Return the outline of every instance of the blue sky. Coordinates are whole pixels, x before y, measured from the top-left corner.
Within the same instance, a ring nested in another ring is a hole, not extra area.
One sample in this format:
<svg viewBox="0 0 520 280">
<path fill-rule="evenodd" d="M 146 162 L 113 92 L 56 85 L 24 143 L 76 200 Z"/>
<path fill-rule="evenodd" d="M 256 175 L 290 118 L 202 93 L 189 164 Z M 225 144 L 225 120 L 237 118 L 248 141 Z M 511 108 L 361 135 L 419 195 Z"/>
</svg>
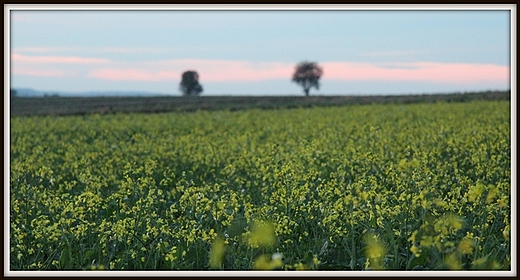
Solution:
<svg viewBox="0 0 520 280">
<path fill-rule="evenodd" d="M 186 11 L 175 10 L 77 11 L 23 10 L 11 9 L 10 14 L 10 39 L 11 87 L 53 91 L 81 92 L 88 91 L 144 91 L 175 95 L 180 95 L 178 87 L 182 71 L 197 70 L 204 90 L 203 95 L 302 95 L 302 88 L 290 80 L 297 63 L 305 60 L 317 62 L 324 70 L 319 91 L 311 90 L 311 95 L 428 93 L 485 90 L 506 90 L 510 88 L 510 10 L 332 10 L 326 11 L 312 10 Z"/>
</svg>

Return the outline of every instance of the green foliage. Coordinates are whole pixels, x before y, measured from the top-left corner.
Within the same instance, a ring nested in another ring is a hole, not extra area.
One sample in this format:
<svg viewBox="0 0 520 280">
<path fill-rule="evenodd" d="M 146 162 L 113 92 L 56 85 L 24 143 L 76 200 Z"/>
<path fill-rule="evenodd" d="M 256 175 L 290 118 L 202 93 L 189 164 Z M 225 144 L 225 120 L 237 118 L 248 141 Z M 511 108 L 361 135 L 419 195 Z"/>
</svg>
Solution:
<svg viewBox="0 0 520 280">
<path fill-rule="evenodd" d="M 124 114 L 63 117 L 12 117 L 10 127 L 10 270 L 147 270 L 168 269 L 175 270 L 214 269 L 237 270 L 264 269 L 290 270 L 437 269 L 511 269 L 510 231 L 511 227 L 511 160 L 510 101 L 473 101 L 466 103 L 448 103 L 401 105 L 375 105 L 264 111 L 258 110 L 155 114 Z"/>
<path fill-rule="evenodd" d="M 314 87 L 314 88 L 319 89 L 319 80 L 323 73 L 323 69 L 314 62 L 303 61 L 296 66 L 295 72 L 292 77 L 292 81 L 302 86 L 305 94 L 307 97 L 309 94 L 309 90 Z"/>
<path fill-rule="evenodd" d="M 183 94 L 183 95 L 187 96 L 194 95 L 196 96 L 200 94 L 203 90 L 202 86 L 199 83 L 199 76 L 197 72 L 193 71 L 186 71 L 184 72 L 183 72 L 179 88 Z"/>
</svg>

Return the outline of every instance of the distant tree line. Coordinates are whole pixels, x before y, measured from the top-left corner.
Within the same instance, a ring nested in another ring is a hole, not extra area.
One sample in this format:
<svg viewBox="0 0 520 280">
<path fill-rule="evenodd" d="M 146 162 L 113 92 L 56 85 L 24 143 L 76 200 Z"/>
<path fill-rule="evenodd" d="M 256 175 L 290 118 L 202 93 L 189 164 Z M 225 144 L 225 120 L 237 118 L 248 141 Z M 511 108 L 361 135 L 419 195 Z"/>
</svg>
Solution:
<svg viewBox="0 0 520 280">
<path fill-rule="evenodd" d="M 292 81 L 302 86 L 305 96 L 309 96 L 309 92 L 311 88 L 315 88 L 319 91 L 319 80 L 323 73 L 323 69 L 314 62 L 303 61 L 297 65 L 294 73 L 292 79 Z M 184 96 L 198 96 L 202 93 L 203 89 L 199 81 L 199 76 L 197 72 L 193 70 L 189 70 L 182 73 L 181 80 L 179 88 L 183 95 Z"/>
</svg>

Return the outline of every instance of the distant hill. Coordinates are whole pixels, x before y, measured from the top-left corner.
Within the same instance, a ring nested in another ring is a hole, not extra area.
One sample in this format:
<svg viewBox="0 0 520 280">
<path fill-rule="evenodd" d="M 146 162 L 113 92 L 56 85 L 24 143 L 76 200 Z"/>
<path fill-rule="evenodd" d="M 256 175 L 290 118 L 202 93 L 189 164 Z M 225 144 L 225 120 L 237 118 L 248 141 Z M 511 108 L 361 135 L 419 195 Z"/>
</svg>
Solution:
<svg viewBox="0 0 520 280">
<path fill-rule="evenodd" d="M 31 89 L 23 88 L 19 88 L 21 89 L 11 89 L 16 91 L 16 96 L 23 97 L 43 97 L 45 93 Z"/>
<path fill-rule="evenodd" d="M 12 90 L 16 90 L 16 95 L 19 97 L 44 97 L 48 96 L 71 97 L 133 97 L 142 97 L 165 96 L 169 96 L 162 93 L 157 93 L 137 91 L 99 91 L 77 92 L 66 92 L 48 91 L 44 91 L 36 90 L 28 88 L 15 88 Z"/>
</svg>

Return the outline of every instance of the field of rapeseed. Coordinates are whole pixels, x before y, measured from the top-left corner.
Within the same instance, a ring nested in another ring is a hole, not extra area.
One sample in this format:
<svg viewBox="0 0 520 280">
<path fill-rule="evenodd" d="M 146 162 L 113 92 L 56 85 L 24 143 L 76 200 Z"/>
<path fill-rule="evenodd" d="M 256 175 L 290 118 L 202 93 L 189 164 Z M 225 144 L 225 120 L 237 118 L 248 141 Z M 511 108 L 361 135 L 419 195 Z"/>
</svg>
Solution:
<svg viewBox="0 0 520 280">
<path fill-rule="evenodd" d="M 511 270 L 511 144 L 510 101 L 474 101 L 466 103 L 447 103 L 400 105 L 373 105 L 283 110 L 231 112 L 227 111 L 183 113 L 94 115 L 62 117 L 11 117 L 10 122 L 9 266 L 11 270 L 204 270 L 215 269 L 238 270 L 262 269 L 281 270 L 362 270 L 381 269 L 404 270 L 463 270 L 478 269 Z"/>
</svg>

